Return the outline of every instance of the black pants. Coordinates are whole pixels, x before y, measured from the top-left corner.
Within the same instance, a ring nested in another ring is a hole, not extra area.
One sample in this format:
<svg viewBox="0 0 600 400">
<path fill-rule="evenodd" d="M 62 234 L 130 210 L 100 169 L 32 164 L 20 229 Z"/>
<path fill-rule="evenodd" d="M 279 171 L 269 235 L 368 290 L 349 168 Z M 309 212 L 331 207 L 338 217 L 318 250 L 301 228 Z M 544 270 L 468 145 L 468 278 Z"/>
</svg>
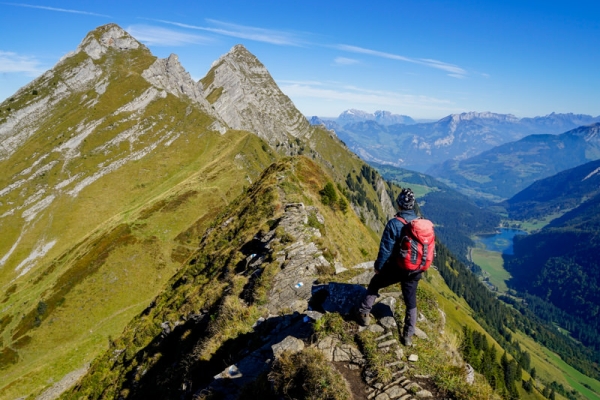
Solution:
<svg viewBox="0 0 600 400">
<path fill-rule="evenodd" d="M 406 308 L 406 313 L 404 322 L 403 335 L 410 337 L 414 334 L 414 329 L 416 325 L 417 315 L 417 301 L 416 296 L 417 292 L 418 282 L 421 279 L 422 273 L 411 274 L 392 263 L 387 262 L 383 267 L 379 273 L 372 278 L 367 288 L 367 292 L 359 308 L 359 312 L 363 314 L 369 313 L 376 299 L 379 295 L 379 290 L 400 282 L 403 297 Z"/>
</svg>

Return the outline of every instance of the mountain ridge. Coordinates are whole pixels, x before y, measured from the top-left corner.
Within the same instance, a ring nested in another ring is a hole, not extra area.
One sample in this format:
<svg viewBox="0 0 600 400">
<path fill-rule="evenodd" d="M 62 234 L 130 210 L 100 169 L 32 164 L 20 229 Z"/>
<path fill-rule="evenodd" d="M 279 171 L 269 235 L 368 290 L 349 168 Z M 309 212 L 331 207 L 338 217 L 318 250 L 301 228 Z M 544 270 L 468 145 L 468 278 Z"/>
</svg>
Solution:
<svg viewBox="0 0 600 400">
<path fill-rule="evenodd" d="M 596 117 L 574 114 L 559 114 L 553 113 L 542 117 L 526 118 L 518 118 L 509 114 L 499 114 L 488 112 L 469 112 L 460 114 L 453 114 L 434 122 L 424 123 L 383 125 L 372 119 L 346 123 L 331 119 L 312 117 L 311 124 L 324 124 L 327 129 L 332 129 L 355 152 L 365 160 L 425 172 L 434 165 L 447 160 L 461 160 L 477 155 L 494 147 L 509 142 L 519 140 L 528 135 L 535 134 L 560 134 L 575 128 L 600 121 L 600 116 Z"/>
<path fill-rule="evenodd" d="M 463 160 L 447 161 L 429 170 L 432 175 L 451 183 L 465 193 L 483 193 L 501 200 L 509 198 L 535 181 L 600 158 L 600 122 L 591 125 L 579 127 L 559 135 L 531 135 L 517 141 L 504 144 L 473 157 Z"/>
<path fill-rule="evenodd" d="M 0 329 L 0 363 L 3 375 L 0 398 L 12 398 L 35 392 L 66 375 L 65 366 L 88 364 L 106 344 L 106 337 L 118 335 L 127 321 L 146 306 L 191 253 L 210 222 L 269 165 L 283 155 L 304 153 L 320 162 L 341 185 L 347 177 L 359 174 L 363 162 L 348 151 L 331 132 L 309 126 L 283 94 L 275 96 L 278 89 L 262 65 L 258 79 L 273 86 L 258 86 L 265 94 L 260 102 L 245 102 L 255 117 L 264 111 L 274 125 L 261 124 L 261 118 L 247 118 L 249 128 L 261 128 L 265 138 L 273 141 L 273 148 L 255 132 L 233 129 L 210 105 L 211 95 L 203 90 L 203 82 L 193 82 L 174 54 L 166 59 L 157 58 L 119 27 L 111 23 L 88 33 L 79 47 L 41 77 L 31 82 L 0 106 L 0 133 L 2 140 L 0 186 L 0 286 L 4 291 Z M 382 231 L 391 203 L 385 183 L 377 176 L 371 183 L 358 185 L 369 203 L 349 204 L 371 229 Z M 240 64 L 233 81 L 224 82 L 220 102 L 247 80 L 243 75 L 245 66 Z M 222 102 L 223 115 L 234 118 L 247 111 Z M 56 352 L 56 343 L 64 344 L 65 351 Z"/>
</svg>

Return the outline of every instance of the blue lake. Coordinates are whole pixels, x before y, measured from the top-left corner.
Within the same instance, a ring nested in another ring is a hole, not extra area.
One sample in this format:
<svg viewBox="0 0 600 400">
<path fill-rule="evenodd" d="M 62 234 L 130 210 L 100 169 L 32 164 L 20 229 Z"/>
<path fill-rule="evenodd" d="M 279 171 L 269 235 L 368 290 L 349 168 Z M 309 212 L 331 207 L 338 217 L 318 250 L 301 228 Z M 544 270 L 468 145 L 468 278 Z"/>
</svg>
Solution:
<svg viewBox="0 0 600 400">
<path fill-rule="evenodd" d="M 523 235 L 528 234 L 521 230 L 516 229 L 500 228 L 498 233 L 493 235 L 483 236 L 476 237 L 476 241 L 483 244 L 485 246 L 486 250 L 498 252 L 509 255 L 513 254 L 513 240 L 514 236 L 519 235 Z"/>
</svg>

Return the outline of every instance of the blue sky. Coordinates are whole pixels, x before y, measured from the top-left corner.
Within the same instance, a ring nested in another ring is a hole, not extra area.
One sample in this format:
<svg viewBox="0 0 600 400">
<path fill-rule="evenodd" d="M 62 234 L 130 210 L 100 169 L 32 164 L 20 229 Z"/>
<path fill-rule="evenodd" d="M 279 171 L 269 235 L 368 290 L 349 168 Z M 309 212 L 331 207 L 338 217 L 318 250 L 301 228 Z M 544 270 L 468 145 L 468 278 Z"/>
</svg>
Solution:
<svg viewBox="0 0 600 400">
<path fill-rule="evenodd" d="M 600 1 L 469 1 L 400 0 L 396 1 L 296 1 L 286 0 L 252 1 L 204 0 L 171 2 L 165 1 L 49 1 L 0 2 L 0 101 L 10 97 L 14 92 L 51 67 L 65 54 L 73 50 L 90 30 L 110 22 L 119 24 L 161 58 L 174 52 L 195 80 L 202 78 L 215 60 L 240 42 L 265 65 L 279 86 L 306 116 L 334 117 L 350 107 L 367 111 L 385 110 L 419 119 L 438 119 L 450 114 L 471 111 L 488 111 L 526 117 L 568 112 L 600 116 Z"/>
</svg>

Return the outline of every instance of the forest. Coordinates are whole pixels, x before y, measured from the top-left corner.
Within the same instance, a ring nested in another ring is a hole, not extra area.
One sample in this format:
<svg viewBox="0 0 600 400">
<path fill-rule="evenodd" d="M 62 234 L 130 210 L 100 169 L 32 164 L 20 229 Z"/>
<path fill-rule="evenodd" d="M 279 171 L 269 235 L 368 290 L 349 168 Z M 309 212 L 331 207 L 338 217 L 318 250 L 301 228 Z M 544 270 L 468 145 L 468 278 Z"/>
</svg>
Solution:
<svg viewBox="0 0 600 400">
<path fill-rule="evenodd" d="M 598 365 L 600 358 L 600 352 L 590 349 L 560 333 L 555 326 L 540 319 L 528 307 L 517 310 L 504 303 L 485 287 L 473 273 L 462 263 L 452 256 L 451 252 L 442 243 L 436 243 L 437 256 L 436 265 L 442 276 L 453 292 L 464 298 L 474 311 L 476 320 L 512 357 L 518 360 L 523 356 L 520 344 L 513 337 L 511 332 L 522 331 L 559 355 L 565 361 L 581 372 L 596 379 L 600 378 L 600 369 Z M 544 382 L 549 387 L 552 382 Z"/>
</svg>

